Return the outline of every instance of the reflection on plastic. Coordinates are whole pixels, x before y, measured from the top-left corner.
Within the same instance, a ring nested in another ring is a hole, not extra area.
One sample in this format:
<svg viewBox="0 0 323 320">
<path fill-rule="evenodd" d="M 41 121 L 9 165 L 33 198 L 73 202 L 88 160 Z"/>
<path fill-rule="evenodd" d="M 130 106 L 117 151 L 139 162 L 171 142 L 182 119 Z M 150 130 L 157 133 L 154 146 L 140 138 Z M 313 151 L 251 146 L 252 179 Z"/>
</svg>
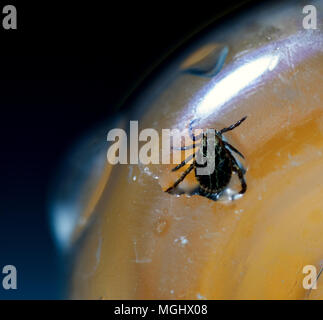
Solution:
<svg viewBox="0 0 323 320">
<path fill-rule="evenodd" d="M 279 59 L 277 55 L 266 55 L 243 65 L 238 67 L 236 70 L 230 73 L 222 79 L 215 84 L 215 85 L 205 97 L 202 102 L 198 105 L 197 110 L 198 114 L 205 116 L 215 111 L 219 107 L 231 99 L 263 74 L 267 71 L 273 70 L 277 64 Z"/>
</svg>

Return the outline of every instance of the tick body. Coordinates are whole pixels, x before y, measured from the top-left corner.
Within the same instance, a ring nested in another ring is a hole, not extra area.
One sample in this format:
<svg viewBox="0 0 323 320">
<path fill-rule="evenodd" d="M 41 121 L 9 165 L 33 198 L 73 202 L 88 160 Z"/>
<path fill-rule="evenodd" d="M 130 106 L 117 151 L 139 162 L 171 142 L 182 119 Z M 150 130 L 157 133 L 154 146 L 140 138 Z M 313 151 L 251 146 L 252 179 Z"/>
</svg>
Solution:
<svg viewBox="0 0 323 320">
<path fill-rule="evenodd" d="M 208 144 L 207 136 L 205 132 L 198 135 L 199 136 L 194 135 L 192 126 L 194 122 L 190 123 L 189 131 L 193 144 L 189 146 L 182 147 L 181 150 L 193 149 L 193 153 L 171 171 L 176 171 L 188 163 L 192 159 L 194 160 L 178 180 L 170 187 L 165 191 L 173 194 L 176 188 L 193 169 L 199 185 L 193 194 L 200 195 L 216 201 L 227 187 L 231 179 L 233 173 L 237 172 L 241 185 L 241 190 L 237 193 L 241 195 L 245 193 L 247 189 L 247 185 L 244 178 L 245 171 L 239 164 L 231 152 L 233 152 L 244 158 L 242 154 L 235 148 L 223 139 L 222 133 L 232 130 L 241 124 L 246 118 L 246 116 L 234 124 L 219 131 L 215 129 L 207 129 L 210 130 L 214 130 L 214 136 L 215 138 L 211 146 L 215 151 L 209 154 L 208 155 L 207 148 L 210 148 L 210 143 Z M 198 168 L 205 168 L 208 163 L 209 163 L 212 162 L 213 173 L 209 174 L 199 174 Z M 207 160 L 203 165 L 197 158 Z M 236 199 L 234 194 L 232 200 Z M 201 141 L 197 143 L 198 139 Z M 196 152 L 196 147 L 198 148 Z"/>
</svg>

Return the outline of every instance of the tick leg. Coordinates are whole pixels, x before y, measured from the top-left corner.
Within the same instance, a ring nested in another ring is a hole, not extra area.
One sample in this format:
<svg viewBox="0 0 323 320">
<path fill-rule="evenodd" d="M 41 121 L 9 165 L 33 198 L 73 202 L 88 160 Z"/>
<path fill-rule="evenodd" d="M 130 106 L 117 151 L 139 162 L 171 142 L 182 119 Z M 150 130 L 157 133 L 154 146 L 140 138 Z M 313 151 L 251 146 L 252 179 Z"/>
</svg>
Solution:
<svg viewBox="0 0 323 320">
<path fill-rule="evenodd" d="M 244 178 L 244 174 L 242 169 L 239 166 L 235 159 L 232 156 L 233 160 L 233 171 L 235 171 L 238 175 L 241 185 L 241 191 L 240 189 L 239 194 L 243 194 L 245 193 L 247 189 L 247 185 Z"/>
<path fill-rule="evenodd" d="M 230 149 L 236 153 L 244 159 L 244 157 L 237 149 L 227 142 L 225 141 L 223 141 L 224 145 L 228 147 Z"/>
<path fill-rule="evenodd" d="M 173 172 L 176 171 L 182 167 L 189 161 L 194 158 L 195 158 L 195 153 L 194 153 L 189 156 L 178 165 L 172 169 Z"/>
<path fill-rule="evenodd" d="M 196 146 L 199 146 L 199 144 L 193 144 L 191 145 L 178 148 L 172 147 L 170 148 L 173 150 L 187 150 L 192 149 Z"/>
<path fill-rule="evenodd" d="M 203 189 L 199 187 L 198 191 L 195 193 L 201 196 L 203 196 L 211 200 L 216 201 L 218 200 L 221 194 L 221 192 L 217 193 L 206 193 Z"/>
<path fill-rule="evenodd" d="M 191 120 L 189 127 L 189 133 L 190 137 L 194 142 L 199 139 L 202 138 L 203 134 L 203 132 L 196 136 L 194 135 L 193 128 L 193 123 L 194 123 L 198 120 L 196 119 L 192 121 Z"/>
<path fill-rule="evenodd" d="M 174 185 L 170 187 L 164 192 L 168 192 L 169 193 L 176 188 L 178 184 L 182 182 L 189 173 L 191 172 L 195 165 L 195 161 L 188 167 L 190 168 L 187 168 L 180 178 L 173 184 Z"/>
<path fill-rule="evenodd" d="M 232 130 L 241 124 L 247 117 L 246 115 L 245 117 L 244 117 L 240 120 L 236 122 L 236 123 L 226 128 L 224 128 L 219 131 L 220 133 L 221 134 L 228 131 Z"/>
</svg>

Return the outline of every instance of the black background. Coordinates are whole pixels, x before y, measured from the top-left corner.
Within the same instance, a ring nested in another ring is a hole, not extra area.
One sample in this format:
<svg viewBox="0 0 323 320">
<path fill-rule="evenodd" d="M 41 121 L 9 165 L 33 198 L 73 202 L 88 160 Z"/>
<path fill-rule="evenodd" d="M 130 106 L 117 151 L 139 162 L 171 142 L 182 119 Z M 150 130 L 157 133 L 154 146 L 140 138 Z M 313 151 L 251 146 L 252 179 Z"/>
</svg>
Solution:
<svg viewBox="0 0 323 320">
<path fill-rule="evenodd" d="M 98 122 L 112 116 L 153 67 L 167 65 L 167 54 L 176 51 L 201 29 L 214 20 L 228 12 L 239 12 L 234 6 L 243 4 L 242 8 L 247 11 L 250 1 L 227 1 L 220 3 L 195 2 L 167 3 L 163 1 L 137 2 L 76 2 L 72 4 L 44 1 L 37 3 L 29 1 L 0 2 L 0 8 L 7 4 L 14 4 L 17 9 L 18 30 L 3 30 L 0 24 L 0 113 L 1 149 L 0 168 L 1 172 L 0 213 L 0 270 L 7 264 L 16 265 L 18 272 L 18 290 L 4 291 L 0 285 L 0 298 L 12 299 L 44 299 L 63 298 L 62 289 L 65 283 L 59 257 L 50 234 L 46 204 L 48 185 L 60 161 L 70 146 L 86 129 L 91 128 Z"/>
</svg>

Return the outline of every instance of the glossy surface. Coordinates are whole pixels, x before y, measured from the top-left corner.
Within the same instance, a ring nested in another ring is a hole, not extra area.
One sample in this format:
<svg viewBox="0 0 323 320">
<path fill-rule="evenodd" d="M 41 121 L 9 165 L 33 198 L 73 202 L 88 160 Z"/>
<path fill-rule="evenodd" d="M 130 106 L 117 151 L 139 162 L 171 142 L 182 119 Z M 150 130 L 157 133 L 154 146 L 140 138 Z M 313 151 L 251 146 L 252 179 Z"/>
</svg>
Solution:
<svg viewBox="0 0 323 320">
<path fill-rule="evenodd" d="M 248 115 L 246 122 L 225 137 L 246 156 L 248 191 L 240 200 L 215 202 L 199 196 L 174 196 L 163 192 L 181 174 L 169 172 L 173 165 L 104 165 L 96 180 L 90 173 L 84 180 L 93 182 L 92 186 L 79 190 L 74 202 L 78 217 L 64 243 L 75 251 L 70 297 L 74 298 L 109 299 L 281 299 L 322 298 L 321 277 L 318 282 L 318 290 L 305 290 L 302 285 L 304 276 L 302 272 L 304 265 L 313 265 L 320 269 L 323 258 L 323 239 L 321 235 L 323 228 L 323 91 L 323 38 L 321 30 L 303 30 L 302 25 L 302 6 L 292 1 L 281 7 L 260 8 L 205 35 L 176 61 L 144 92 L 134 108 L 131 120 L 138 119 L 140 128 L 153 128 L 161 132 L 161 128 L 186 128 L 191 120 L 199 119 L 202 128 L 223 128 Z M 184 188 L 197 183 L 191 174 L 183 183 Z M 104 157 L 108 146 L 101 146 L 97 158 Z M 84 195 L 88 199 L 83 206 L 78 203 Z M 62 206 L 65 202 L 58 197 L 55 203 Z M 315 2 L 318 11 L 323 9 L 319 2 Z M 55 222 L 56 235 L 61 231 Z M 122 126 L 128 128 L 127 120 Z"/>
</svg>

